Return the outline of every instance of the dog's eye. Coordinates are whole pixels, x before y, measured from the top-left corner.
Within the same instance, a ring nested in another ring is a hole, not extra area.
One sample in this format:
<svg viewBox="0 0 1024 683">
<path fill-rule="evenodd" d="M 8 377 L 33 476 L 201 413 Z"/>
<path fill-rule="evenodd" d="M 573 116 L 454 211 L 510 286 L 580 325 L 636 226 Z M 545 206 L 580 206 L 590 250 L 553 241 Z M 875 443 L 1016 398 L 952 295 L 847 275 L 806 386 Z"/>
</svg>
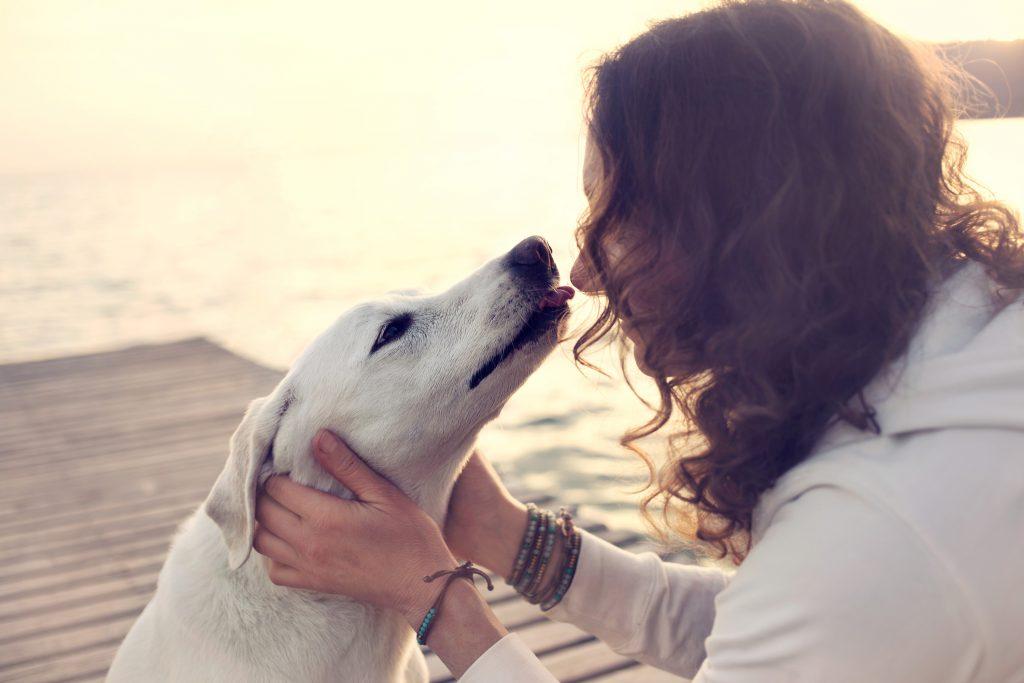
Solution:
<svg viewBox="0 0 1024 683">
<path fill-rule="evenodd" d="M 404 314 L 390 320 L 382 326 L 375 341 L 370 353 L 372 354 L 382 347 L 400 338 L 408 329 L 412 321 L 411 315 Z"/>
</svg>

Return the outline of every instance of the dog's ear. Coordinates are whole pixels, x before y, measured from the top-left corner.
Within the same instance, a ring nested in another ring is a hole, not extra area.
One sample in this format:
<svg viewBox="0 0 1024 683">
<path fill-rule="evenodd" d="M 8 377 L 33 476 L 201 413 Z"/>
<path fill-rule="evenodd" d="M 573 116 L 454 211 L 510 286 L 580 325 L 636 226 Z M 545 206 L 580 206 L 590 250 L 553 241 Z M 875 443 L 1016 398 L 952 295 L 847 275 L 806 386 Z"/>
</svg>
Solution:
<svg viewBox="0 0 1024 683">
<path fill-rule="evenodd" d="M 270 450 L 280 422 L 280 411 L 273 409 L 272 397 L 264 397 L 251 402 L 242 421 L 231 438 L 228 460 L 205 503 L 206 514 L 221 528 L 228 551 L 229 565 L 232 570 L 238 569 L 249 558 L 254 534 L 256 489 L 261 468 L 270 455 Z"/>
</svg>

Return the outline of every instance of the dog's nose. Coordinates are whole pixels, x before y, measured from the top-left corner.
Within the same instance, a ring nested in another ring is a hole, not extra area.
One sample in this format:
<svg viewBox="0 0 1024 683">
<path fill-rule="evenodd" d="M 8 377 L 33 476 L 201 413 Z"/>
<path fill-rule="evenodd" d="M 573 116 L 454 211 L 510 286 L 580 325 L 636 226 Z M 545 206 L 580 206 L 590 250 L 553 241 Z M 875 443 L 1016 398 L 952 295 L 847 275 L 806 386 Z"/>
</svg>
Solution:
<svg viewBox="0 0 1024 683">
<path fill-rule="evenodd" d="M 542 264 L 549 267 L 554 264 L 551 248 L 547 241 L 543 238 L 539 236 L 532 236 L 523 240 L 514 247 L 511 253 L 512 259 L 515 264 L 525 266 L 529 266 L 537 264 Z"/>
</svg>

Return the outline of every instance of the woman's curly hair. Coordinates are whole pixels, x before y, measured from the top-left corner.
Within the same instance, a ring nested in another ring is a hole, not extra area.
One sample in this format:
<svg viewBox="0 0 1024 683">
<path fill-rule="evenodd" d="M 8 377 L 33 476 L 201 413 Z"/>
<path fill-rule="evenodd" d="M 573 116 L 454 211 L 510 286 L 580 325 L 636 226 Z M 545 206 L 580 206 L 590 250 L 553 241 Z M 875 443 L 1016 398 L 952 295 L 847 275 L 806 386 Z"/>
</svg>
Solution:
<svg viewBox="0 0 1024 683">
<path fill-rule="evenodd" d="M 642 507 L 663 499 L 667 526 L 693 536 L 740 563 L 749 549 L 752 513 L 762 493 L 808 454 L 825 429 L 836 421 L 878 429 L 860 391 L 881 370 L 905 351 L 933 287 L 964 259 L 979 262 L 996 281 L 1012 291 L 1024 287 L 1024 250 L 1017 218 L 1001 204 L 983 199 L 963 173 L 965 147 L 952 130 L 967 82 L 929 50 L 898 38 L 840 0 L 756 0 L 728 3 L 682 18 L 661 22 L 605 58 L 592 70 L 588 117 L 590 143 L 602 169 L 577 233 L 582 258 L 607 297 L 597 320 L 575 344 L 576 359 L 601 338 L 623 337 L 620 322 L 643 333 L 641 365 L 653 376 L 661 397 L 652 419 L 622 439 L 652 467 L 652 488 Z M 658 474 L 634 442 L 668 425 L 675 411 L 683 427 L 669 438 L 671 458 Z M 611 243 L 623 257 L 609 260 Z"/>
</svg>

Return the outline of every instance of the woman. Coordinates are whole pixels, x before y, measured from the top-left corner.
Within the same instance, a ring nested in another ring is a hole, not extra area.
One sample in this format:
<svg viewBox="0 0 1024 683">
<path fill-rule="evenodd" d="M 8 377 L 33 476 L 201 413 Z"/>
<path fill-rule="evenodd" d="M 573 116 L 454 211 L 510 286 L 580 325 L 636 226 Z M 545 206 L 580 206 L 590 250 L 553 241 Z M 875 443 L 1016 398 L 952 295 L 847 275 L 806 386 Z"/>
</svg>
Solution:
<svg viewBox="0 0 1024 683">
<path fill-rule="evenodd" d="M 666 431 L 674 450 L 646 502 L 665 502 L 664 528 L 699 539 L 740 565 L 735 573 L 662 564 L 654 555 L 633 556 L 586 534 L 575 558 L 559 533 L 552 548 L 532 550 L 539 523 L 502 486 L 482 456 L 474 456 L 456 487 L 444 532 L 328 434 L 319 435 L 315 450 L 325 468 L 356 492 L 359 502 L 339 501 L 275 477 L 260 500 L 255 548 L 269 558 L 271 579 L 280 584 L 338 593 L 401 611 L 419 632 L 441 586 L 421 579 L 465 557 L 508 578 L 530 560 L 566 557 L 572 584 L 550 614 L 598 635 L 618 651 L 698 681 L 1024 681 L 1019 635 L 1024 631 L 1024 543 L 1024 250 L 1017 221 L 1003 206 L 981 200 L 962 176 L 962 148 L 953 137 L 954 82 L 927 52 L 903 42 L 841 0 L 760 0 L 725 5 L 655 26 L 601 61 L 591 85 L 585 186 L 591 206 L 578 231 L 581 253 L 571 273 L 576 288 L 605 298 L 603 313 L 576 344 L 576 354 L 610 334 L 631 343 L 638 366 L 658 384 L 662 402 L 653 419 L 624 440 Z M 554 680 L 515 636 L 508 636 L 469 581 L 453 580 L 426 640 L 456 675 L 473 682 Z M 533 589 L 553 597 L 554 573 Z"/>
</svg>

